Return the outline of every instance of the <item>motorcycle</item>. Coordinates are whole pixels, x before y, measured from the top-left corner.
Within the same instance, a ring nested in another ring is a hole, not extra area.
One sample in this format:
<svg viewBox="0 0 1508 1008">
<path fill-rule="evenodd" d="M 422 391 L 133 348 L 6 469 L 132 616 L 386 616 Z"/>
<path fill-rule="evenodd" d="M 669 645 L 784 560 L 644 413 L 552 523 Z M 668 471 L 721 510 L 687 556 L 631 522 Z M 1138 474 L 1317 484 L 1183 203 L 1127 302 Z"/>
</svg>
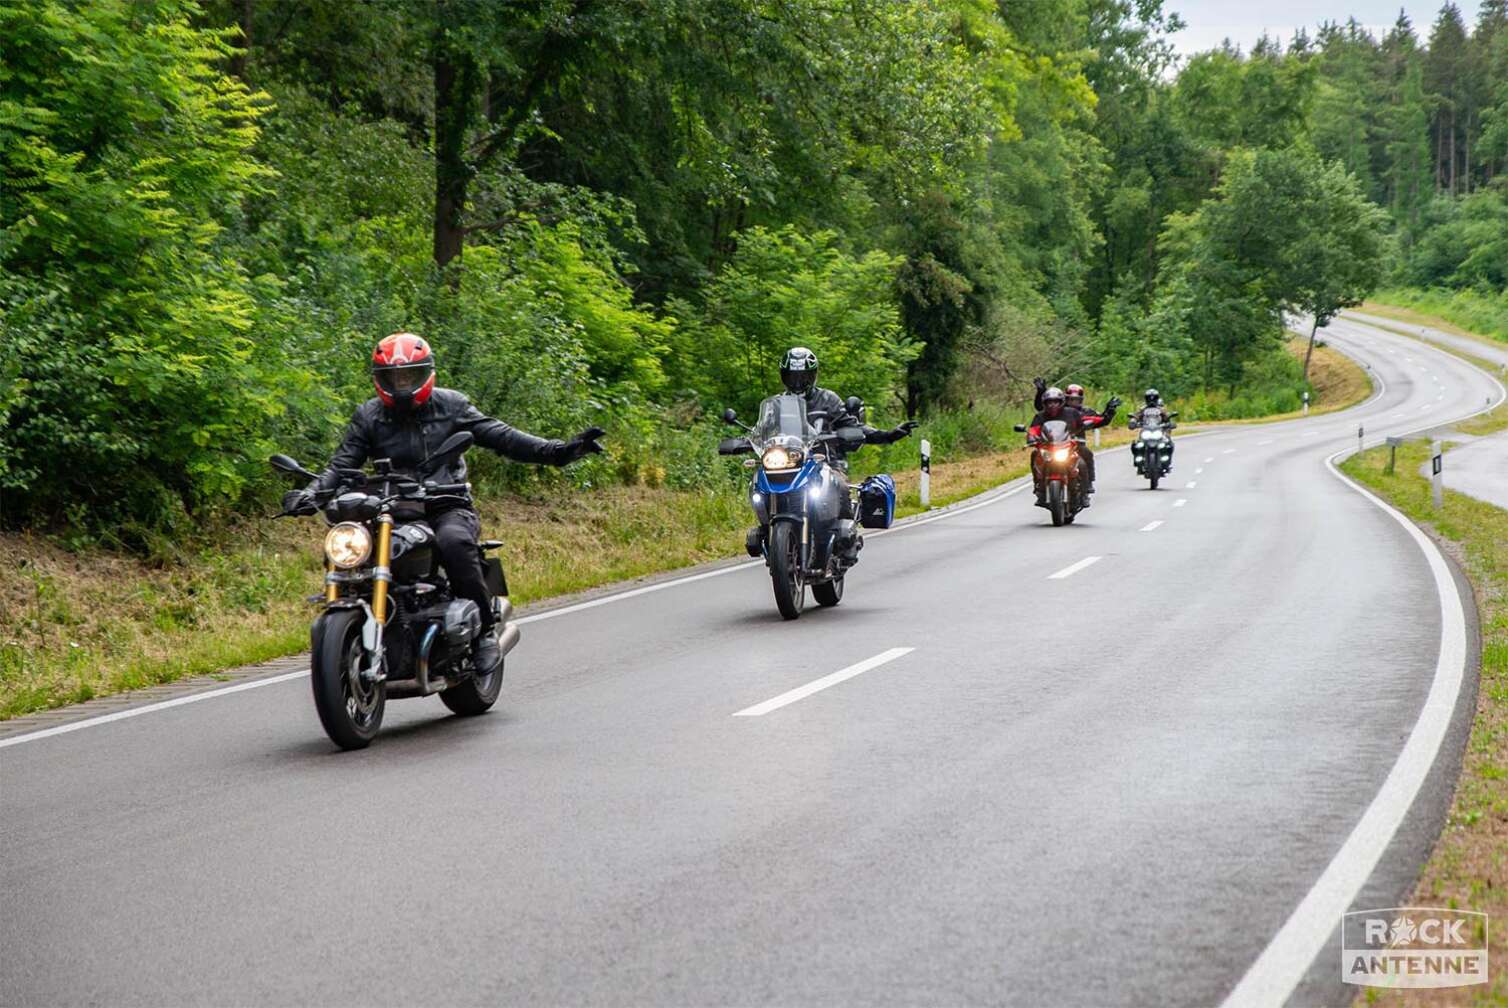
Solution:
<svg viewBox="0 0 1508 1008">
<path fill-rule="evenodd" d="M 1045 503 L 1038 505 L 1049 509 L 1054 527 L 1071 524 L 1084 505 L 1083 491 L 1087 481 L 1077 441 L 1072 434 L 1068 422 L 1061 420 L 1048 420 L 1042 423 L 1040 438 L 1028 438 L 1028 446 L 1034 449 L 1043 476 Z M 1019 423 L 1014 429 L 1019 433 L 1026 433 L 1029 428 Z"/>
<path fill-rule="evenodd" d="M 887 477 L 872 477 L 857 488 L 850 488 L 840 452 L 863 445 L 863 431 L 853 427 L 824 430 L 829 418 L 819 410 L 808 413 L 803 396 L 783 393 L 763 400 L 755 425 L 744 428 L 731 408 L 722 415 L 727 424 L 743 427 L 747 434 L 723 439 L 718 446 L 720 455 L 756 454 L 744 464 L 756 470 L 750 486 L 750 501 L 759 524 L 746 539 L 746 549 L 751 557 L 764 557 L 770 574 L 777 608 L 784 619 L 797 619 L 804 608 L 807 587 L 820 606 L 835 606 L 842 600 L 846 574 L 856 562 L 863 542 L 859 527 L 888 527 L 894 514 L 894 483 Z M 845 405 L 857 417 L 863 405 L 855 396 Z"/>
<path fill-rule="evenodd" d="M 479 675 L 472 656 L 483 631 L 476 602 L 455 597 L 438 561 L 435 532 L 424 519 L 427 506 L 469 502 L 469 483 L 441 484 L 421 478 L 464 453 L 474 436 L 463 431 L 447 439 L 415 477 L 393 472 L 387 459 L 374 460 L 372 470 L 340 469 L 335 487 L 316 493 L 308 507 L 274 516 L 289 517 L 322 513 L 329 527 L 324 543 L 326 573 L 321 608 L 311 627 L 311 677 L 314 703 L 325 732 L 338 747 L 348 750 L 368 747 L 380 728 L 387 700 L 438 694 L 446 707 L 460 716 L 480 715 L 499 698 L 503 675 L 502 664 L 486 675 Z M 508 623 L 512 612 L 500 562 L 487 554 L 503 545 L 495 540 L 479 543 L 501 653 L 507 655 L 521 638 L 518 626 Z M 286 455 L 272 455 L 270 465 L 291 476 L 310 481 L 317 476 Z"/>
<path fill-rule="evenodd" d="M 1140 422 L 1133 417 L 1130 426 L 1134 429 L 1140 429 L 1140 434 L 1130 446 L 1136 472 L 1149 480 L 1150 489 L 1157 490 L 1161 478 L 1169 472 L 1171 467 L 1172 442 L 1168 432 L 1177 425 L 1171 422 L 1177 413 L 1169 413 L 1169 421 L 1165 424 L 1154 417 Z"/>
</svg>

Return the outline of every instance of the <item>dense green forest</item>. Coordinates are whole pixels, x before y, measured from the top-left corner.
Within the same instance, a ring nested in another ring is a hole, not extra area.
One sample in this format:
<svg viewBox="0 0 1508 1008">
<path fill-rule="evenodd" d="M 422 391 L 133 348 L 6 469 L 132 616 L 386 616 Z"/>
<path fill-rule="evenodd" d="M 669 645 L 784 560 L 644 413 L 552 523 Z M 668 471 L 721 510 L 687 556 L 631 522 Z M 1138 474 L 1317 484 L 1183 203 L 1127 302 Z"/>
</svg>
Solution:
<svg viewBox="0 0 1508 1008">
<path fill-rule="evenodd" d="M 21 0 L 0 5 L 0 329 L 0 521 L 7 525 L 110 527 L 127 546 L 270 498 L 269 451 L 320 459 L 369 387 L 364 363 L 376 338 L 403 328 L 434 342 L 444 383 L 465 389 L 484 410 L 548 435 L 598 422 L 610 430 L 610 453 L 561 475 L 476 459 L 484 485 L 522 489 L 545 480 L 711 485 L 728 480 L 711 419 L 726 404 L 746 410 L 773 386 L 778 351 L 796 342 L 818 349 L 827 385 L 867 398 L 874 421 L 920 415 L 938 430 L 943 450 L 986 447 L 1033 373 L 1080 380 L 1107 394 L 1153 383 L 1215 415 L 1255 415 L 1296 405 L 1304 366 L 1281 347 L 1284 311 L 1328 317 L 1380 286 L 1432 289 L 1492 318 L 1508 314 L 1508 10 L 1489 0 L 1472 26 L 1449 4 L 1420 32 L 1403 20 L 1379 40 L 1353 23 L 1177 60 L 1166 37 L 1181 21 L 1158 0 L 551 0 L 547 2 L 292 0 Z"/>
</svg>

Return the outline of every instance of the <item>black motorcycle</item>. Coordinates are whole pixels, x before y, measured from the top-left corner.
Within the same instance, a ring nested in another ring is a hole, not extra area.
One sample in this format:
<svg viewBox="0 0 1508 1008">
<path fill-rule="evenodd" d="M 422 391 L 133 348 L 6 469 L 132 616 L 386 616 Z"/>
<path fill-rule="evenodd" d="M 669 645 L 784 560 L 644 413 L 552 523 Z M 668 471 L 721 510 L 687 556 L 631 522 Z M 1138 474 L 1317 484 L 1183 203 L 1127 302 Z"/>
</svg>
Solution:
<svg viewBox="0 0 1508 1008">
<path fill-rule="evenodd" d="M 311 630 L 311 680 L 316 711 L 329 738 L 345 750 L 369 746 L 381 726 L 386 700 L 439 694 L 444 705 L 459 715 L 478 715 L 497 701 L 503 678 L 502 664 L 486 675 L 478 675 L 472 654 L 481 634 L 481 615 L 475 602 L 455 597 L 438 561 L 435 532 L 423 518 L 431 505 L 469 504 L 469 484 L 439 484 L 421 478 L 462 455 L 474 439 L 468 432 L 450 436 L 414 477 L 394 472 L 386 459 L 374 460 L 371 473 L 357 469 L 339 470 L 336 486 L 316 494 L 308 508 L 276 517 L 322 513 L 330 527 L 325 538 L 325 592 Z M 503 544 L 489 540 L 479 544 L 501 653 L 505 655 L 519 642 L 520 630 L 507 622 L 512 612 L 499 560 L 485 554 Z M 281 471 L 307 481 L 316 476 L 286 455 L 273 455 L 268 462 Z"/>
<path fill-rule="evenodd" d="M 1168 421 L 1165 423 L 1153 416 L 1142 420 L 1132 416 L 1129 426 L 1133 429 L 1140 429 L 1140 433 L 1131 445 L 1132 459 L 1137 472 L 1149 480 L 1150 489 L 1157 490 L 1161 478 L 1169 473 L 1171 467 L 1172 441 L 1169 433 L 1176 425 L 1171 421 L 1178 413 L 1168 413 Z"/>
</svg>

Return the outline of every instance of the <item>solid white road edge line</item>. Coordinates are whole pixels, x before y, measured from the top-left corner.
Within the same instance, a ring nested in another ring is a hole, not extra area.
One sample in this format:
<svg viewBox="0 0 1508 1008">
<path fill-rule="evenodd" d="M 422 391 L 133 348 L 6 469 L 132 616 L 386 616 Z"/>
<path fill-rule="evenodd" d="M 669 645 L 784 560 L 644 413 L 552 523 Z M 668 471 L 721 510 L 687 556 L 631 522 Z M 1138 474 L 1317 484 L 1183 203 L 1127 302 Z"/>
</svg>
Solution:
<svg viewBox="0 0 1508 1008">
<path fill-rule="evenodd" d="M 1090 566 L 1103 558 L 1097 555 L 1087 557 L 1071 565 L 1048 576 L 1048 579 L 1061 579 L 1066 578 Z"/>
<path fill-rule="evenodd" d="M 1150 522 L 1138 530 L 1141 532 L 1149 532 L 1154 530 L 1163 524 L 1164 524 L 1163 520 L 1155 520 Z"/>
<path fill-rule="evenodd" d="M 1334 857 L 1303 899 L 1223 1002 L 1221 1008 L 1284 1004 L 1317 958 L 1325 952 L 1330 936 L 1383 855 L 1423 785 L 1447 733 L 1464 676 L 1465 648 L 1465 611 L 1457 586 L 1437 545 L 1403 514 L 1340 472 L 1335 461 L 1358 451 L 1349 447 L 1326 457 L 1325 464 L 1330 474 L 1371 502 L 1400 524 L 1424 553 L 1435 583 L 1441 612 L 1441 641 L 1430 691 L 1406 742 L 1382 786 Z M 1489 412 L 1508 398 L 1508 389 L 1489 372 L 1477 369 L 1497 386 L 1498 400 L 1456 422 Z M 1428 425 L 1400 433 L 1401 437 L 1431 429 Z"/>
<path fill-rule="evenodd" d="M 733 717 L 757 717 L 783 707 L 901 657 L 913 651 L 913 647 L 896 647 L 781 694 L 763 702 L 735 712 Z"/>
</svg>

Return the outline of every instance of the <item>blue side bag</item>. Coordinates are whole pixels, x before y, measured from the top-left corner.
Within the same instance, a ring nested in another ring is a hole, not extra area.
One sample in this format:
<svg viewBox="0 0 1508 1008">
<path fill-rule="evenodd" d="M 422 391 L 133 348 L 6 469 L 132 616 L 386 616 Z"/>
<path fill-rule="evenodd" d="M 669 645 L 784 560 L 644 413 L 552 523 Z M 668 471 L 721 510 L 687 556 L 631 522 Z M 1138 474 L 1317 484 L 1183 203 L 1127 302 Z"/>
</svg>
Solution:
<svg viewBox="0 0 1508 1008">
<path fill-rule="evenodd" d="M 886 529 L 892 525 L 894 518 L 896 494 L 894 480 L 888 474 L 876 474 L 864 480 L 859 489 L 859 522 L 862 527 L 874 529 Z"/>
</svg>

